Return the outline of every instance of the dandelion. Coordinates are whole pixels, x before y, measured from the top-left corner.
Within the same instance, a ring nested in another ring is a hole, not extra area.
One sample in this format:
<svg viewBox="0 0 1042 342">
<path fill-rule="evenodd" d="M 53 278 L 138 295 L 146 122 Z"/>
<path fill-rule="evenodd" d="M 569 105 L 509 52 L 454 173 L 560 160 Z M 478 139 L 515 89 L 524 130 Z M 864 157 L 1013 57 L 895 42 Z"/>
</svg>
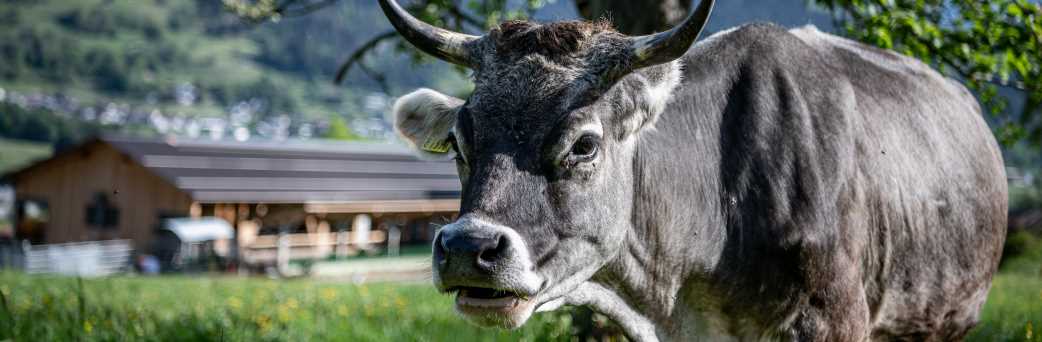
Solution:
<svg viewBox="0 0 1042 342">
<path fill-rule="evenodd" d="M 336 298 L 337 294 L 335 290 L 331 288 L 323 288 L 320 294 L 323 299 L 329 301 L 333 300 Z"/>
<path fill-rule="evenodd" d="M 406 307 L 406 302 L 403 297 L 399 296 L 398 295 L 395 299 L 395 303 L 399 310 L 404 310 Z"/>
<path fill-rule="evenodd" d="M 289 322 L 292 317 L 291 317 L 289 309 L 285 306 L 279 306 L 277 310 L 277 314 L 279 321 L 284 322 Z"/>
<path fill-rule="evenodd" d="M 368 297 L 369 291 L 367 287 L 363 285 L 358 287 L 358 291 L 359 295 L 363 298 Z"/>
<path fill-rule="evenodd" d="M 286 305 L 289 309 L 293 309 L 294 310 L 298 308 L 298 301 L 294 298 L 292 298 L 288 300 Z"/>
<path fill-rule="evenodd" d="M 256 317 L 255 316 L 254 321 L 262 332 L 266 332 L 270 327 L 270 318 L 266 315 L 260 315 Z"/>
<path fill-rule="evenodd" d="M 240 309 L 242 305 L 242 301 L 236 297 L 232 296 L 234 297 L 230 297 L 227 301 L 228 305 L 234 309 Z"/>
</svg>

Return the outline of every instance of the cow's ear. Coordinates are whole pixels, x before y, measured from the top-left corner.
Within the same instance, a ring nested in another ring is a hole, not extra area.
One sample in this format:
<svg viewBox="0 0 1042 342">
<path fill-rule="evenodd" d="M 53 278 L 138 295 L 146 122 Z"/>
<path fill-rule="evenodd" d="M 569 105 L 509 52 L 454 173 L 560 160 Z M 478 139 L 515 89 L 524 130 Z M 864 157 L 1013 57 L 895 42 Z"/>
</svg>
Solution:
<svg viewBox="0 0 1042 342">
<path fill-rule="evenodd" d="M 422 158 L 436 160 L 443 160 L 452 156 L 451 141 L 451 132 L 456 123 L 457 113 L 464 101 L 460 99 L 442 94 L 431 89 L 421 88 L 398 99 L 393 108 L 395 130 L 403 139 L 413 147 Z"/>
<path fill-rule="evenodd" d="M 648 128 L 652 128 L 659 117 L 673 98 L 673 93 L 681 82 L 681 71 L 679 63 L 674 62 L 651 68 L 643 69 L 641 73 L 633 75 L 629 81 L 634 82 L 640 90 L 634 92 L 639 95 L 634 97 L 633 110 L 627 113 L 622 119 L 623 130 L 624 134 L 634 134 Z"/>
</svg>

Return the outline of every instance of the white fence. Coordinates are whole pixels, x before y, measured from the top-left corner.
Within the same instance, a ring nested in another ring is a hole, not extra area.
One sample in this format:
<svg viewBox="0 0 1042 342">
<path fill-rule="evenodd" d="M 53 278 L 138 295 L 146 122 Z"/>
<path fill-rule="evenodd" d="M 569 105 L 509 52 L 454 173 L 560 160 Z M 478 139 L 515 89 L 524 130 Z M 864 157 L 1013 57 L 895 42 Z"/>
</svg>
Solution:
<svg viewBox="0 0 1042 342">
<path fill-rule="evenodd" d="M 66 275 L 89 276 L 103 276 L 126 271 L 130 269 L 133 250 L 130 240 L 110 240 L 106 241 L 99 241 L 31 246 L 25 250 L 25 272 L 30 273 L 54 273 Z"/>
</svg>

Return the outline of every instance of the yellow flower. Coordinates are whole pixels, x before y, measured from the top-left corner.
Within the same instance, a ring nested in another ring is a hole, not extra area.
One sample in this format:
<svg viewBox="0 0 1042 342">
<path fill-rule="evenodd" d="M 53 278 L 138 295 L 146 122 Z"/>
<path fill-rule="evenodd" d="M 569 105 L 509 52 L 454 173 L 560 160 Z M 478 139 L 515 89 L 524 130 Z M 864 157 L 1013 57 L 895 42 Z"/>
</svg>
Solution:
<svg viewBox="0 0 1042 342">
<path fill-rule="evenodd" d="M 289 321 L 292 317 L 289 311 L 285 306 L 281 306 L 277 308 L 277 313 L 279 321 L 285 322 L 289 322 Z"/>
<path fill-rule="evenodd" d="M 292 298 L 288 300 L 286 306 L 290 309 L 297 309 L 298 307 L 298 301 L 294 298 Z"/>
<path fill-rule="evenodd" d="M 368 296 L 369 292 L 368 288 L 364 285 L 362 285 L 358 287 L 358 292 L 361 297 L 363 297 L 363 298 Z"/>
<path fill-rule="evenodd" d="M 84 323 L 83 328 L 85 333 L 91 333 L 93 329 L 93 326 L 90 320 L 85 320 Z"/>
<path fill-rule="evenodd" d="M 241 308 L 242 304 L 241 300 L 236 297 L 230 297 L 227 301 L 228 305 L 233 308 L 237 309 Z"/>
<path fill-rule="evenodd" d="M 270 318 L 266 315 L 262 315 L 255 317 L 254 321 L 258 326 L 262 332 L 263 332 L 267 331 L 270 327 Z"/>
<path fill-rule="evenodd" d="M 340 316 L 344 316 L 344 317 L 348 316 L 349 311 L 346 305 L 340 305 L 337 310 L 337 312 Z"/>
<path fill-rule="evenodd" d="M 323 288 L 320 293 L 321 297 L 325 300 L 332 300 L 336 298 L 337 294 L 337 293 L 334 289 L 330 288 Z"/>
<path fill-rule="evenodd" d="M 399 296 L 395 298 L 395 303 L 399 310 L 404 310 L 406 306 L 406 302 L 405 301 L 402 297 Z"/>
</svg>

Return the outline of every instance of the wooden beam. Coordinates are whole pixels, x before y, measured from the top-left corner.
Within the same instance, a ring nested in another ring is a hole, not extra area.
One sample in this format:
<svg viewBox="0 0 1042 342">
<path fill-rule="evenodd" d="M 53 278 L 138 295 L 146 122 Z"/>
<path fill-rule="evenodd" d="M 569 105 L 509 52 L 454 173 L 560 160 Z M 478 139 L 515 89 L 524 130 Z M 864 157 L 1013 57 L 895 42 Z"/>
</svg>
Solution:
<svg viewBox="0 0 1042 342">
<path fill-rule="evenodd" d="M 459 199 L 432 199 L 430 200 L 403 200 L 381 201 L 354 201 L 350 202 L 310 203 L 305 204 L 305 211 L 309 213 L 408 213 L 419 212 L 423 213 L 432 212 L 455 212 L 459 211 Z"/>
</svg>

